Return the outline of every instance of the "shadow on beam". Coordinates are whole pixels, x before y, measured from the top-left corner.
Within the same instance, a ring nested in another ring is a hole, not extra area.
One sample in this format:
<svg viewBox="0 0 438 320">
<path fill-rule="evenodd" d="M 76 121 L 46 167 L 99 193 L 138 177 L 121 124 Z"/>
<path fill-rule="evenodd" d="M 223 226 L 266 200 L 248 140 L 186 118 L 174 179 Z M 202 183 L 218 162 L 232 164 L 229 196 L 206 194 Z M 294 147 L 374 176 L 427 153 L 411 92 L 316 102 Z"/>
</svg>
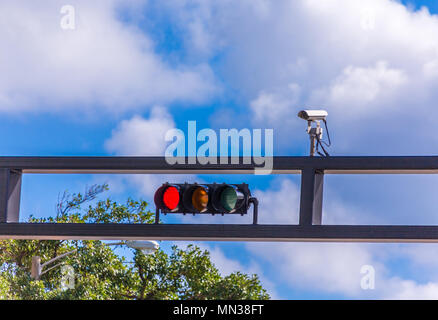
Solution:
<svg viewBox="0 0 438 320">
<path fill-rule="evenodd" d="M 303 226 L 295 225 L 239 225 L 213 224 L 201 225 L 179 224 L 79 224 L 19 223 L 0 223 L 0 239 L 27 239 L 50 240 L 72 239 L 91 240 L 171 240 L 194 241 L 253 241 L 302 242 L 438 242 L 438 226 L 406 226 L 326 225 Z"/>
</svg>

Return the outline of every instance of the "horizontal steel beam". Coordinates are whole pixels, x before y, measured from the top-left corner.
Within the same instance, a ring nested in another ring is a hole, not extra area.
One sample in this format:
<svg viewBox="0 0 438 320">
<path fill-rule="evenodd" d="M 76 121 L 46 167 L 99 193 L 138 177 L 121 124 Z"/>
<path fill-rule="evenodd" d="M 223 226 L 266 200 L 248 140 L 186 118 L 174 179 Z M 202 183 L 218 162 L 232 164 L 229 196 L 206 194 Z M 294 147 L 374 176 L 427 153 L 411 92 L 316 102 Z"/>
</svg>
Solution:
<svg viewBox="0 0 438 320">
<path fill-rule="evenodd" d="M 239 157 L 234 159 L 236 163 L 230 158 L 229 164 L 220 164 L 218 159 L 217 164 L 210 164 L 202 165 L 198 163 L 191 164 L 188 158 L 181 158 L 186 164 L 169 165 L 164 157 L 0 157 L 0 168 L 20 170 L 24 173 L 110 173 L 147 174 L 167 173 L 178 174 L 254 174 L 254 169 L 263 167 L 254 163 L 252 159 Z M 303 170 L 308 169 L 323 170 L 325 174 L 360 173 L 370 174 L 429 173 L 438 173 L 438 156 L 384 156 L 338 157 L 304 157 L 276 156 L 273 159 L 273 174 L 299 174 Z"/>
<path fill-rule="evenodd" d="M 132 239 L 226 241 L 310 241 L 333 242 L 438 242 L 438 226 L 401 226 L 321 225 L 322 189 L 322 178 L 324 174 L 349 174 L 362 173 L 395 174 L 416 173 L 421 174 L 438 173 L 438 156 L 383 157 L 379 156 L 353 157 L 282 157 L 273 157 L 273 174 L 302 173 L 302 195 L 300 209 L 300 225 L 210 225 L 158 224 L 154 225 L 106 224 L 42 224 L 16 223 L 19 201 L 19 180 L 12 184 L 6 179 L 0 196 L 4 199 L 0 213 L 1 221 L 11 221 L 7 223 L 0 223 L 0 239 Z M 192 158 L 181 158 L 179 164 L 172 165 L 167 163 L 165 157 L 0 157 L 0 171 L 19 173 L 99 173 L 154 174 L 161 173 L 184 174 L 253 174 L 258 166 L 249 158 L 232 158 L 228 164 L 213 164 L 201 165 Z"/>
<path fill-rule="evenodd" d="M 23 239 L 56 240 L 65 239 L 98 240 L 162 240 L 197 241 L 269 241 L 286 242 L 290 241 L 297 242 L 438 242 L 438 226 L 425 226 L 347 225 L 316 225 L 310 226 L 288 225 L 261 225 L 199 224 L 195 225 L 183 224 L 112 224 L 28 223 L 9 223 L 0 225 L 0 239 Z"/>
</svg>

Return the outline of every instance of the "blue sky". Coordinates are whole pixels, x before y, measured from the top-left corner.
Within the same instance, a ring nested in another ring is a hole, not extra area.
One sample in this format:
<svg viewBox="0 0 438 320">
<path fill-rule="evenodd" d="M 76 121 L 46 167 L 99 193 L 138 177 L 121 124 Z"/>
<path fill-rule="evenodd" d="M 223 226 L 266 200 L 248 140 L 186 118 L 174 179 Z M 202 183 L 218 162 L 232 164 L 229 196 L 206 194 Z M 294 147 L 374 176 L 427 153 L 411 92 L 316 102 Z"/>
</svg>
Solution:
<svg viewBox="0 0 438 320">
<path fill-rule="evenodd" d="M 188 120 L 196 120 L 198 128 L 225 128 L 274 129 L 274 155 L 307 155 L 308 147 L 305 123 L 295 116 L 304 105 L 328 109 L 328 123 L 333 143 L 331 155 L 435 155 L 438 145 L 435 129 L 438 76 L 438 7 L 435 1 L 343 0 L 216 1 L 196 0 L 145 1 L 68 1 L 74 9 L 75 25 L 73 29 L 62 28 L 64 1 L 53 0 L 37 4 L 31 1 L 3 1 L 0 5 L 0 125 L 0 155 L 28 155 L 163 155 L 167 145 L 163 136 L 171 127 L 186 131 Z M 369 299 L 438 298 L 438 247 L 433 244 L 211 243 L 196 243 L 211 251 L 213 260 L 224 274 L 238 270 L 257 274 L 273 297 L 281 299 L 324 299 L 328 298 Z M 77 192 L 94 183 L 109 182 L 110 190 L 106 195 L 122 202 L 129 195 L 151 200 L 155 188 L 165 181 L 207 181 L 248 182 L 261 203 L 260 221 L 268 223 L 296 222 L 299 203 L 299 176 L 193 176 L 25 175 L 23 183 L 21 217 L 53 215 L 58 194 L 66 190 Z M 327 223 L 388 224 L 436 224 L 438 203 L 435 193 L 438 182 L 435 176 L 349 176 L 327 176 L 323 219 Z M 248 222 L 250 218 L 194 217 L 165 217 L 166 221 L 197 222 Z M 362 265 L 372 265 L 376 271 L 375 290 L 361 290 Z M 171 244 L 162 242 L 162 247 L 167 249 Z"/>
</svg>

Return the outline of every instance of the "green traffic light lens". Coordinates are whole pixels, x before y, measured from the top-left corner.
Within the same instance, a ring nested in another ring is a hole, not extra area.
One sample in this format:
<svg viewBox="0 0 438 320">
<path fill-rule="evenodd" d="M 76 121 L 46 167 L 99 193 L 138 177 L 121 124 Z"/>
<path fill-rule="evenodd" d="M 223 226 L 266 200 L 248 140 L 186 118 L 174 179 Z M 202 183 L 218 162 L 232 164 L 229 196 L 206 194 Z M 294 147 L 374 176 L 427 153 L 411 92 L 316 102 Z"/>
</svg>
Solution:
<svg viewBox="0 0 438 320">
<path fill-rule="evenodd" d="M 226 187 L 221 193 L 220 200 L 222 205 L 227 211 L 231 211 L 235 209 L 237 201 L 238 198 L 237 193 L 234 188 L 230 187 Z"/>
</svg>

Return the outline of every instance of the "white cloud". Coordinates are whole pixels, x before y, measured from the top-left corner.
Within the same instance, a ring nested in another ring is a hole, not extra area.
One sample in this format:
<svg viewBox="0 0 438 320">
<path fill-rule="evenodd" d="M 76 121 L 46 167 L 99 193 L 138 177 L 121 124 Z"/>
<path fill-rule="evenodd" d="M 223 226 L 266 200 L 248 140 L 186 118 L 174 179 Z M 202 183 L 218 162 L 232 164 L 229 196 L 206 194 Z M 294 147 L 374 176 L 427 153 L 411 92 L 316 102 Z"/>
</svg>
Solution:
<svg viewBox="0 0 438 320">
<path fill-rule="evenodd" d="M 420 284 L 414 281 L 410 280 L 404 280 L 397 277 L 388 280 L 384 285 L 382 296 L 383 299 L 410 300 L 434 300 L 438 299 L 438 283 L 429 282 L 424 284 Z"/>
<path fill-rule="evenodd" d="M 353 116 L 358 116 L 375 112 L 372 108 L 378 108 L 385 113 L 397 106 L 387 102 L 398 92 L 398 90 L 409 81 L 402 70 L 388 68 L 387 63 L 379 60 L 374 67 L 366 68 L 349 66 L 344 69 L 341 75 L 334 79 L 328 89 L 315 90 L 313 99 L 320 101 L 326 101 L 327 104 L 332 106 L 345 114 L 349 114 Z"/>
<path fill-rule="evenodd" d="M 248 243 L 246 247 L 256 261 L 263 261 L 269 265 L 271 269 L 270 273 L 275 275 L 275 280 L 271 278 L 271 281 L 280 282 L 292 288 L 298 289 L 316 294 L 334 294 L 350 298 L 369 299 L 438 299 L 438 281 L 434 280 L 423 283 L 413 279 L 408 279 L 391 274 L 395 272 L 389 268 L 389 263 L 378 251 L 386 251 L 386 256 L 401 256 L 396 248 L 391 248 L 387 245 L 379 245 L 344 243 Z M 371 290 L 365 290 L 361 288 L 361 282 L 365 274 L 360 272 L 365 265 L 374 267 L 375 273 L 375 288 Z M 437 264 L 428 260 L 425 264 L 436 268 Z"/>
<path fill-rule="evenodd" d="M 430 256 L 436 251 L 434 246 L 429 244 L 370 244 L 348 243 L 248 243 L 244 246 L 249 251 L 256 261 L 267 263 L 270 269 L 270 276 L 277 278 L 274 282 L 280 281 L 290 287 L 316 293 L 332 293 L 351 298 L 392 299 L 438 299 L 438 275 L 436 271 L 438 264 L 438 260 Z M 289 223 L 294 224 L 298 222 L 298 208 L 290 204 L 299 204 L 299 186 L 287 179 L 278 179 L 273 184 L 279 188 L 255 192 L 260 203 L 261 221 L 264 213 L 265 223 Z M 332 196 L 324 205 L 323 216 L 324 223 L 349 224 L 359 224 L 365 219 L 370 219 L 362 211 Z M 375 290 L 362 290 L 361 285 L 361 280 L 363 276 L 360 269 L 365 265 L 371 265 L 375 270 Z M 399 264 L 404 260 L 403 265 L 405 270 L 414 269 L 412 279 L 396 275 L 390 267 L 395 261 Z M 427 279 L 422 281 L 415 278 L 421 270 Z"/>
<path fill-rule="evenodd" d="M 118 126 L 114 129 L 110 138 L 105 141 L 105 147 L 108 152 L 120 156 L 164 156 L 164 152 L 168 144 L 165 140 L 165 135 L 167 131 L 174 128 L 175 124 L 172 116 L 162 107 L 156 106 L 152 108 L 148 119 L 137 115 L 128 120 L 121 121 Z M 152 197 L 159 186 L 166 182 L 177 183 L 181 183 L 194 180 L 194 175 L 178 174 L 138 174 L 134 175 L 125 175 L 121 180 L 133 185 L 139 194 L 143 196 Z M 201 182 L 199 178 L 197 182 Z"/>
<path fill-rule="evenodd" d="M 260 203 L 259 214 L 259 223 L 264 224 L 298 224 L 300 191 L 299 187 L 289 180 L 287 179 L 277 179 L 271 184 L 274 186 L 278 186 L 274 189 L 269 189 L 265 191 L 256 190 L 254 193 Z"/>
<path fill-rule="evenodd" d="M 269 263 L 273 269 L 273 273 L 277 273 L 277 277 L 280 278 L 291 287 L 304 289 L 313 292 L 336 293 L 351 296 L 356 296 L 360 295 L 362 290 L 360 286 L 361 275 L 360 270 L 363 265 L 370 265 L 377 266 L 370 253 L 364 249 L 364 245 L 355 244 L 287 243 L 260 243 L 254 244 L 248 243 L 247 247 L 250 252 Z"/>
<path fill-rule="evenodd" d="M 117 128 L 113 130 L 111 138 L 105 142 L 105 146 L 108 151 L 118 155 L 131 156 L 163 156 L 167 143 L 165 140 L 165 135 L 167 131 L 174 128 L 175 124 L 171 115 L 163 107 L 155 106 L 151 111 L 148 119 L 139 116 L 135 116 L 131 119 L 120 122 Z"/>
<path fill-rule="evenodd" d="M 299 101 L 301 88 L 298 84 L 294 83 L 288 85 L 287 89 L 281 92 L 260 92 L 256 99 L 250 102 L 250 107 L 254 115 L 254 122 L 261 124 L 274 124 L 283 117 L 289 115 L 290 111 L 293 107 Z"/>
<path fill-rule="evenodd" d="M 219 72 L 227 84 L 247 100 L 250 107 L 246 118 L 252 118 L 253 124 L 273 126 L 278 132 L 277 139 L 289 141 L 292 134 L 302 129 L 298 121 L 294 121 L 297 112 L 304 106 L 316 106 L 328 109 L 330 126 L 338 132 L 335 145 L 337 153 L 360 151 L 371 153 L 375 152 L 432 153 L 438 142 L 433 133 L 433 123 L 425 127 L 424 122 L 437 116 L 434 106 L 437 98 L 438 33 L 438 18 L 425 9 L 414 11 L 396 1 L 386 0 L 373 0 L 293 1 L 289 0 L 269 1 L 224 1 L 174 0 L 162 5 L 173 19 L 179 30 L 183 30 L 187 54 L 198 57 L 204 50 L 193 44 L 200 33 L 204 35 L 202 43 L 210 49 L 205 61 L 220 56 Z M 428 139 L 429 144 L 412 143 L 409 150 L 405 139 L 414 140 L 413 136 L 422 139 Z M 300 89 L 298 95 L 293 96 L 288 89 L 289 84 L 296 84 Z M 382 135 L 382 130 L 386 135 L 382 143 L 376 138 Z M 196 30 L 190 27 L 196 20 Z M 385 120 L 387 116 L 391 116 L 391 123 Z"/>
<path fill-rule="evenodd" d="M 57 1 L 38 3 L 31 1 L 20 2 L 2 1 L 0 5 L 0 62 L 0 111 L 10 112 L 27 111 L 58 111 L 93 112 L 96 108 L 118 113 L 130 109 L 140 109 L 155 103 L 168 103 L 176 101 L 200 102 L 214 92 L 215 88 L 212 75 L 207 65 L 186 66 L 182 65 L 170 66 L 155 53 L 154 44 L 145 32 L 131 25 L 122 23 L 117 17 L 117 9 L 121 6 L 139 5 L 135 1 L 125 3 L 117 0 L 105 1 L 88 1 L 76 0 L 69 3 L 76 9 L 75 30 L 63 30 L 60 25 L 61 19 L 64 15 L 60 11 L 65 2 Z"/>
</svg>

